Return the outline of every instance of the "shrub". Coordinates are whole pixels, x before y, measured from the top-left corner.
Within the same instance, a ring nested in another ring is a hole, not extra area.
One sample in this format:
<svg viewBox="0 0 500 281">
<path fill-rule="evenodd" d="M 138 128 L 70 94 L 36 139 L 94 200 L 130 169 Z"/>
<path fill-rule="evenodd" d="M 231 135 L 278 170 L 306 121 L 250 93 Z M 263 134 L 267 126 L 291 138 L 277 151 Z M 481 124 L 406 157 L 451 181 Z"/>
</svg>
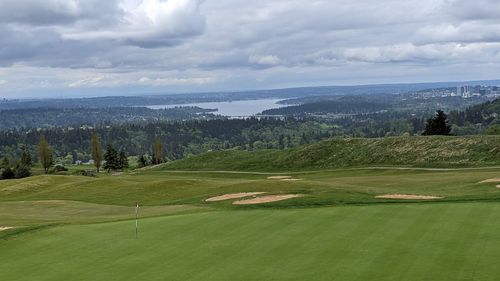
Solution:
<svg viewBox="0 0 500 281">
<path fill-rule="evenodd" d="M 17 167 L 16 168 L 14 172 L 15 176 L 15 178 L 19 178 L 18 179 L 27 177 L 31 176 L 31 172 L 29 168 L 30 167 L 27 167 L 22 165 Z"/>
<path fill-rule="evenodd" d="M 56 172 L 63 172 L 68 171 L 68 169 L 62 165 L 60 164 L 56 164 L 53 169 L 55 173 Z"/>
<path fill-rule="evenodd" d="M 76 175 L 92 177 L 97 177 L 96 171 L 92 170 L 78 170 L 73 173 L 75 175 Z"/>
<path fill-rule="evenodd" d="M 5 168 L 2 172 L 0 176 L 1 179 L 12 179 L 16 176 L 15 175 L 13 171 L 10 167 L 6 167 L 8 168 Z"/>
</svg>

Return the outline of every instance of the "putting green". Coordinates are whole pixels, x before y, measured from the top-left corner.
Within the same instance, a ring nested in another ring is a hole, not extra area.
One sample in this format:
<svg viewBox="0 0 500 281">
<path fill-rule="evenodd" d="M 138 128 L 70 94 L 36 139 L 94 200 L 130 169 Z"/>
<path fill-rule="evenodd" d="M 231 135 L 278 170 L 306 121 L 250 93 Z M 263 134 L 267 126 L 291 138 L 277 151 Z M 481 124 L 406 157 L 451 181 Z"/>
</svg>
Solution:
<svg viewBox="0 0 500 281">
<path fill-rule="evenodd" d="M 208 280 L 427 280 L 497 280 L 500 272 L 497 262 L 500 257 L 500 204 L 493 203 L 446 203 L 351 206 L 309 209 L 224 211 L 179 215 L 140 220 L 140 239 L 134 239 L 134 221 L 127 221 L 86 225 L 72 225 L 43 229 L 0 240 L 0 280 Z"/>
</svg>

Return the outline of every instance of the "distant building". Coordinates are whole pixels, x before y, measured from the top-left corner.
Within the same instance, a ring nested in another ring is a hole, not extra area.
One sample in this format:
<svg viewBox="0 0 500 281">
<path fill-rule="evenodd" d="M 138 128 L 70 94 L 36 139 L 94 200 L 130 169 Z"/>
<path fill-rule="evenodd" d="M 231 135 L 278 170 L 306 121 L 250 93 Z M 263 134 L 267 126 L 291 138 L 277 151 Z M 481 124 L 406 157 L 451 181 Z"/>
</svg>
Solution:
<svg viewBox="0 0 500 281">
<path fill-rule="evenodd" d="M 457 89 L 457 96 L 460 96 L 464 98 L 468 98 L 472 96 L 471 86 L 458 86 Z"/>
</svg>

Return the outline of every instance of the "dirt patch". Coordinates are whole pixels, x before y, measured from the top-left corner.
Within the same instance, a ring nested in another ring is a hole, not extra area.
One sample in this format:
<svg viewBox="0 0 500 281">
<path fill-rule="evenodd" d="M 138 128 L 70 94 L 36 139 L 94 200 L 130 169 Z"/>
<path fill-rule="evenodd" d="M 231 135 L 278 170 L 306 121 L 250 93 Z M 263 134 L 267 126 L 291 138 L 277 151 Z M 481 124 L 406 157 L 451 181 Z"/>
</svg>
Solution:
<svg viewBox="0 0 500 281">
<path fill-rule="evenodd" d="M 284 195 L 274 195 L 258 197 L 250 199 L 241 200 L 233 202 L 234 205 L 243 205 L 258 204 L 274 202 L 281 201 L 294 198 L 303 197 L 303 195 L 299 194 L 286 194 Z"/>
<path fill-rule="evenodd" d="M 265 193 L 267 192 L 243 192 L 245 193 L 241 193 L 227 194 L 223 195 L 209 198 L 204 201 L 211 202 L 222 201 L 226 200 L 243 198 L 253 196 L 260 195 Z"/>
<path fill-rule="evenodd" d="M 500 178 L 491 178 L 493 179 L 489 179 L 479 182 L 480 183 L 500 183 Z"/>
<path fill-rule="evenodd" d="M 423 195 L 414 195 L 396 194 L 390 194 L 386 195 L 382 195 L 376 196 L 376 198 L 387 199 L 393 199 L 412 200 L 426 200 L 443 199 L 444 197 L 429 196 Z"/>
<path fill-rule="evenodd" d="M 11 230 L 9 229 L 14 229 L 14 227 L 4 227 L 0 226 L 0 232 L 2 231 Z"/>
</svg>

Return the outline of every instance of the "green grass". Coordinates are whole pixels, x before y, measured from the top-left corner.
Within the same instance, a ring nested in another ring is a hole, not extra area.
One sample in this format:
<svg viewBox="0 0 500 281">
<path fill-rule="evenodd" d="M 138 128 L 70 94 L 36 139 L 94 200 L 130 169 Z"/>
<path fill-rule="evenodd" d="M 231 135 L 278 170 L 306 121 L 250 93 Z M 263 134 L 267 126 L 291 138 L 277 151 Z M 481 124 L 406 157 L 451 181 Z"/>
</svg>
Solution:
<svg viewBox="0 0 500 281">
<path fill-rule="evenodd" d="M 383 166 L 441 167 L 472 167 L 500 165 L 500 136 L 494 136 L 444 137 L 440 135 L 430 137 L 395 137 L 375 139 L 347 138 L 336 138 L 296 148 L 281 151 L 269 150 L 251 152 L 241 151 L 227 151 L 213 152 L 179 161 L 163 166 L 163 169 L 176 170 L 222 170 L 255 171 L 298 171 L 348 167 Z"/>
<path fill-rule="evenodd" d="M 140 238 L 134 240 L 134 225 L 132 221 L 87 225 L 58 227 L 40 230 L 15 237 L 0 243 L 0 280 L 212 280 L 421 280 L 496 280 L 500 273 L 497 262 L 500 258 L 500 205 L 493 203 L 443 203 L 439 204 L 410 204 L 336 207 L 328 208 L 284 210 L 224 211 L 147 219 L 140 221 Z"/>
<path fill-rule="evenodd" d="M 0 202 L 56 200 L 78 201 L 106 205 L 133 206 L 137 200 L 144 206 L 188 205 L 202 207 L 231 208 L 239 209 L 243 208 L 327 206 L 341 204 L 389 202 L 394 200 L 375 199 L 376 195 L 396 193 L 440 196 L 447 200 L 500 200 L 500 191 L 494 183 L 486 184 L 477 183 L 483 180 L 500 176 L 500 168 L 444 170 L 427 170 L 373 169 L 369 168 L 310 172 L 288 173 L 301 181 L 279 181 L 266 179 L 272 174 L 250 173 L 190 172 L 150 170 L 118 176 L 103 176 L 98 178 L 75 176 L 37 176 L 20 180 L 0 181 Z M 204 199 L 222 194 L 240 192 L 254 192 L 255 190 L 272 194 L 292 193 L 308 195 L 301 198 L 275 203 L 249 207 L 231 205 L 231 202 L 208 203 Z"/>
<path fill-rule="evenodd" d="M 499 164 L 500 137 L 426 138 L 416 137 L 367 140 L 355 139 L 335 139 L 291 150 L 250 152 L 230 151 L 212 153 L 157 167 L 126 172 L 119 175 L 101 174 L 97 177 L 66 175 L 40 175 L 24 179 L 0 181 L 0 227 L 11 226 L 18 228 L 0 232 L 0 280 L 306 280 L 496 280 L 500 270 L 496 264 L 500 256 L 500 190 L 495 183 L 480 183 L 483 179 L 500 178 L 500 167 L 482 167 Z M 251 206 L 232 206 L 232 201 L 206 202 L 207 198 L 229 193 L 257 191 L 273 194 L 304 194 L 302 198 Z M 429 202 L 377 199 L 376 195 L 395 194 L 437 195 L 445 198 Z M 134 240 L 134 206 L 136 201 L 140 202 L 140 238 Z M 290 175 L 299 181 L 268 180 L 271 175 Z M 448 169 L 409 168 L 409 166 L 452 167 L 477 167 Z"/>
<path fill-rule="evenodd" d="M 106 205 L 73 201 L 51 200 L 45 200 L 43 201 L 24 201 L 0 202 L 0 225 L 17 226 L 34 226 L 47 224 L 76 223 L 86 223 L 112 221 L 131 219 L 135 217 L 135 208 L 115 205 Z M 193 212 L 206 211 L 211 210 L 208 208 L 199 207 L 188 205 L 172 205 L 170 206 L 144 206 L 140 208 L 141 217 L 163 216 Z"/>
</svg>

